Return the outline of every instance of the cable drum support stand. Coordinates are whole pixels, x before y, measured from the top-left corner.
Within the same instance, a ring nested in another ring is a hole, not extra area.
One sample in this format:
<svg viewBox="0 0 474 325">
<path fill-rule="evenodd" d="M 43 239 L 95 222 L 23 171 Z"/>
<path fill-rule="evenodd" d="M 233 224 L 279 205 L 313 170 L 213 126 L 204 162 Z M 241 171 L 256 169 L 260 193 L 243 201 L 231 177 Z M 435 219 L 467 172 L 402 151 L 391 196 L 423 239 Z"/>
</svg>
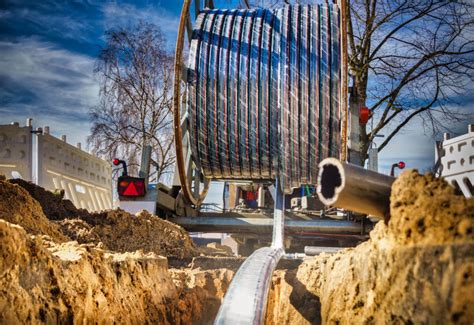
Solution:
<svg viewBox="0 0 474 325">
<path fill-rule="evenodd" d="M 287 6 L 276 10 L 264 9 L 232 10 L 208 8 L 196 11 L 194 27 L 191 27 L 190 0 L 184 0 L 179 27 L 175 56 L 174 105 L 174 124 L 177 167 L 183 200 L 198 209 L 206 195 L 210 180 L 232 180 L 275 183 L 272 245 L 258 249 L 239 268 L 225 296 L 216 319 L 215 324 L 260 324 L 264 322 L 269 289 L 273 272 L 284 253 L 284 239 L 285 195 L 306 184 L 316 185 L 319 162 L 324 158 L 338 156 L 341 152 L 341 69 L 339 7 L 329 4 Z M 187 67 L 183 67 L 183 48 L 186 30 L 191 34 L 189 46 L 189 59 Z M 183 87 L 186 95 L 181 96 Z M 181 102 L 185 107 L 182 113 Z"/>
</svg>

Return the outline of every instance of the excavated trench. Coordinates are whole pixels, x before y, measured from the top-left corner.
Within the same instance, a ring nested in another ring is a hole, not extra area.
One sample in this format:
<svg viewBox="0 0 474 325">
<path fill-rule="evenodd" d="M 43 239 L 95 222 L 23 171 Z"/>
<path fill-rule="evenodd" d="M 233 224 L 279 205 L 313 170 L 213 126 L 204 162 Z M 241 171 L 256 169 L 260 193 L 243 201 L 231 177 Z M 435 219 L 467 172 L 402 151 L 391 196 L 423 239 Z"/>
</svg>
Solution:
<svg viewBox="0 0 474 325">
<path fill-rule="evenodd" d="M 149 322 L 163 324 L 206 324 L 212 322 L 233 276 L 243 259 L 230 256 L 225 248 L 197 247 L 182 228 L 144 212 L 136 216 L 117 210 L 94 214 L 76 208 L 59 194 L 54 194 L 21 180 L 0 180 L 0 320 L 1 324 L 24 323 L 128 323 Z M 387 225 L 380 221 L 370 235 L 370 240 L 356 247 L 333 254 L 324 254 L 304 260 L 301 264 L 283 262 L 273 277 L 266 317 L 266 324 L 373 323 L 447 323 L 471 324 L 474 313 L 474 201 L 456 195 L 448 184 L 430 175 L 420 175 L 415 171 L 407 171 L 401 175 L 393 185 L 391 201 L 391 219 Z"/>
</svg>

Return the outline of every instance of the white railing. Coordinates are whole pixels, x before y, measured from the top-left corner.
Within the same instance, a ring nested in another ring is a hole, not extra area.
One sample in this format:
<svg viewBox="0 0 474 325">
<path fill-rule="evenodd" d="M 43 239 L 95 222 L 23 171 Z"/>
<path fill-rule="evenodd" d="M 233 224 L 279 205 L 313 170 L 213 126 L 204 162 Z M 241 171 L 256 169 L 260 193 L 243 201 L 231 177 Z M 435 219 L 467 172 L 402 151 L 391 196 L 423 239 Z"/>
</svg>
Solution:
<svg viewBox="0 0 474 325">
<path fill-rule="evenodd" d="M 468 125 L 468 133 L 452 138 L 446 132 L 442 145 L 443 153 L 441 157 L 442 170 L 441 175 L 443 177 L 451 184 L 460 190 L 468 198 L 473 197 L 474 171 L 474 125 Z"/>
</svg>

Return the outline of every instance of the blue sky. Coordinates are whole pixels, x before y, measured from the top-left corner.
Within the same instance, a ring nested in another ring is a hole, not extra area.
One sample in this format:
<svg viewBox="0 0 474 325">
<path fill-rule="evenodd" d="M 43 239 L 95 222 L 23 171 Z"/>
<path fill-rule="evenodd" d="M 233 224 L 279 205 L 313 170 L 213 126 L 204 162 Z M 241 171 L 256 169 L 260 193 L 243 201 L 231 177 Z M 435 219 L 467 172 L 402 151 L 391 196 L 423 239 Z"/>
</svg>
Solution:
<svg viewBox="0 0 474 325">
<path fill-rule="evenodd" d="M 33 117 L 35 127 L 49 125 L 54 135 L 66 134 L 70 143 L 84 142 L 89 132 L 90 126 L 87 113 L 89 108 L 97 104 L 99 88 L 93 73 L 94 60 L 104 41 L 104 31 L 113 27 L 130 25 L 141 19 L 159 25 L 167 38 L 170 48 L 174 47 L 179 16 L 182 1 L 98 1 L 94 0 L 74 1 L 35 1 L 3 0 L 0 4 L 0 125 L 16 121 L 23 124 L 27 117 Z M 407 162 L 407 167 L 426 169 L 431 165 L 434 158 L 434 137 L 422 127 L 420 121 L 415 119 L 394 140 L 380 155 L 381 159 L 379 165 L 382 172 L 387 172 L 391 163 L 402 159 Z M 466 132 L 468 123 L 474 123 L 472 116 L 469 120 L 449 125 L 457 134 Z M 473 98 L 467 96 L 460 101 L 465 103 L 464 107 L 455 109 L 474 112 Z M 231 1 L 221 1 L 227 7 Z"/>
<path fill-rule="evenodd" d="M 4 124 L 13 121 L 24 123 L 27 117 L 33 117 L 35 126 L 50 125 L 53 135 L 67 134 L 69 141 L 73 143 L 80 142 L 84 143 L 90 128 L 87 114 L 89 107 L 97 105 L 99 88 L 93 73 L 94 61 L 104 41 L 104 30 L 118 26 L 128 26 L 140 20 L 149 21 L 160 25 L 169 42 L 170 49 L 174 46 L 180 9 L 180 1 L 137 1 L 133 2 L 119 1 L 25 1 L 7 0 L 0 3 L 0 123 Z"/>
</svg>

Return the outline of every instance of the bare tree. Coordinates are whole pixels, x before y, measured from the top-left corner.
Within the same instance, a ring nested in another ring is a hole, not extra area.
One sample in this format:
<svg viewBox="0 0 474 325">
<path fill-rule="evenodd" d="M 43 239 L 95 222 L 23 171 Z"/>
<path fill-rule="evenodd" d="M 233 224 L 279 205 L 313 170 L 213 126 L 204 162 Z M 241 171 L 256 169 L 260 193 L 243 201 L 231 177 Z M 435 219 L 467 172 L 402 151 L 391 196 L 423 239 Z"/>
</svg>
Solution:
<svg viewBox="0 0 474 325">
<path fill-rule="evenodd" d="M 172 126 L 172 67 L 173 59 L 172 54 L 167 49 L 165 38 L 158 27 L 141 21 L 137 26 L 106 31 L 106 45 L 101 51 L 96 63 L 95 72 L 99 78 L 101 87 L 101 100 L 99 105 L 91 109 L 90 116 L 92 123 L 91 134 L 88 138 L 88 142 L 96 153 L 106 158 L 120 157 L 128 162 L 132 172 L 136 173 L 141 150 L 145 145 L 151 145 L 153 149 L 152 156 L 157 171 L 155 175 L 157 180 L 167 172 L 174 163 L 173 131 Z"/>
<path fill-rule="evenodd" d="M 385 137 L 378 149 L 382 151 L 398 132 L 416 117 L 421 118 L 423 123 L 437 132 L 443 119 L 466 119 L 466 115 L 452 110 L 453 105 L 463 96 L 474 79 L 474 6 L 471 0 L 448 1 L 444 0 L 346 0 L 349 65 L 349 70 L 352 80 L 350 103 L 353 111 L 367 105 L 372 114 L 368 124 L 359 126 L 360 146 L 353 149 L 351 156 L 353 162 L 364 163 L 371 143 L 377 135 L 384 133 Z M 290 3 L 305 4 L 315 2 L 310 0 L 261 0 L 245 1 L 241 0 L 240 5 L 244 8 L 249 1 L 251 7 L 275 7 Z"/>
<path fill-rule="evenodd" d="M 440 117 L 459 119 L 463 116 L 450 110 L 450 105 L 455 104 L 457 99 L 464 94 L 468 86 L 474 79 L 474 28 L 473 5 L 465 1 L 423 0 L 352 0 L 347 3 L 348 23 L 349 69 L 353 80 L 350 99 L 350 106 L 357 109 L 362 106 L 367 106 L 371 110 L 373 122 L 366 125 L 360 125 L 360 148 L 356 148 L 360 153 L 359 162 L 363 163 L 367 156 L 368 147 L 378 133 L 387 132 L 378 150 L 384 149 L 394 136 L 415 117 L 420 117 L 435 130 L 439 127 Z M 372 124 L 374 128 L 367 129 Z"/>
</svg>

